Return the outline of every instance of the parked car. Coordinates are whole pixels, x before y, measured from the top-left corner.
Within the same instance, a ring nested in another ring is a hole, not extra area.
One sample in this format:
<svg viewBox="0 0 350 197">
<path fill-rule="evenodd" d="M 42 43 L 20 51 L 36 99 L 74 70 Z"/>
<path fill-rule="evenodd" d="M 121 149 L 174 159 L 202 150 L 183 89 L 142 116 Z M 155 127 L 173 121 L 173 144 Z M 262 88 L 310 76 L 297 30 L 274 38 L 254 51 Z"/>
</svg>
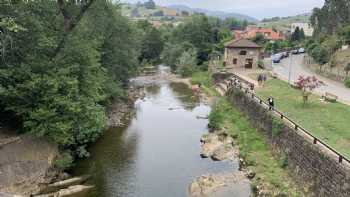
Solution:
<svg viewBox="0 0 350 197">
<path fill-rule="evenodd" d="M 291 53 L 294 54 L 299 54 L 299 50 L 295 49 L 297 50 L 292 50 Z"/>
<path fill-rule="evenodd" d="M 284 56 L 280 53 L 276 54 L 275 54 L 271 56 L 272 62 L 275 63 L 280 63 L 280 62 L 283 57 Z"/>
<path fill-rule="evenodd" d="M 300 48 L 299 50 L 298 48 L 298 53 L 305 53 L 305 49 L 304 48 Z"/>
<path fill-rule="evenodd" d="M 284 58 L 290 57 L 289 56 L 289 52 L 287 50 L 286 52 L 282 52 L 283 59 Z"/>
</svg>

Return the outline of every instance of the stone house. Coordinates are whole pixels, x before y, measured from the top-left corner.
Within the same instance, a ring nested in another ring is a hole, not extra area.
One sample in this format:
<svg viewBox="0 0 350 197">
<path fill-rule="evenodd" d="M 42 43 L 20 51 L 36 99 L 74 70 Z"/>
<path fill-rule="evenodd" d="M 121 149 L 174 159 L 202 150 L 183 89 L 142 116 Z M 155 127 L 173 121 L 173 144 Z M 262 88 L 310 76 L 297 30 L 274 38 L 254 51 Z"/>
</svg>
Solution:
<svg viewBox="0 0 350 197">
<path fill-rule="evenodd" d="M 261 51 L 262 47 L 255 43 L 249 40 L 245 39 L 239 39 L 237 40 L 233 40 L 225 44 L 225 51 L 224 58 L 225 66 L 228 67 L 236 68 L 257 69 L 258 67 L 258 63 L 262 58 Z"/>
</svg>

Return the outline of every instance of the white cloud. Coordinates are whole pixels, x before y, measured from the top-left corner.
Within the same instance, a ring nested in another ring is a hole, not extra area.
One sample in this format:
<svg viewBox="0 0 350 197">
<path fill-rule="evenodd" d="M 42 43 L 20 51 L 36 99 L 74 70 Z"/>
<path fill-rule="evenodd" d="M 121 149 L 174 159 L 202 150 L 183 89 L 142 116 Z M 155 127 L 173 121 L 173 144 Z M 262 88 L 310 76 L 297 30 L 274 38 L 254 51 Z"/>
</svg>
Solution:
<svg viewBox="0 0 350 197">
<path fill-rule="evenodd" d="M 277 16 L 287 16 L 305 13 L 310 11 L 315 7 L 320 7 L 324 4 L 324 0 L 155 0 L 155 2 L 161 5 L 168 5 L 181 4 L 196 8 L 201 8 L 213 10 L 231 11 L 252 16 L 257 18 L 261 18 Z M 139 0 L 123 0 L 129 2 L 135 3 Z"/>
</svg>

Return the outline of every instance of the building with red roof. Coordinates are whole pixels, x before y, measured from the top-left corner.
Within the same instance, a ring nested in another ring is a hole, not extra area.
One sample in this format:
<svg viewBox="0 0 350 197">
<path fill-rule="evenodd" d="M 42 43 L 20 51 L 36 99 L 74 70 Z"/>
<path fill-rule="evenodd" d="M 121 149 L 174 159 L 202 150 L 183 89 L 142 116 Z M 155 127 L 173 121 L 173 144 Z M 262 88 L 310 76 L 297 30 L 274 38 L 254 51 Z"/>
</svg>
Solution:
<svg viewBox="0 0 350 197">
<path fill-rule="evenodd" d="M 283 33 L 278 31 L 276 31 L 271 28 L 265 28 L 253 26 L 248 26 L 245 31 L 239 30 L 234 30 L 233 33 L 235 37 L 235 39 L 251 39 L 255 38 L 259 34 L 264 36 L 266 40 L 271 40 L 275 41 L 280 40 L 285 40 L 285 37 Z"/>
</svg>

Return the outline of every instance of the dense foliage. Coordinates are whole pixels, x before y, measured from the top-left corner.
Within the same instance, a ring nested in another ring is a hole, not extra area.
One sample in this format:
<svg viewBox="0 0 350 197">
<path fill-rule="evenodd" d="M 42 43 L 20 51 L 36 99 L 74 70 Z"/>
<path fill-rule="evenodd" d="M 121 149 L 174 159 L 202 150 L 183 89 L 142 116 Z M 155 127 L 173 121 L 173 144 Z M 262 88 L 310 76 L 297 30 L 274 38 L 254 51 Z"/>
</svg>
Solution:
<svg viewBox="0 0 350 197">
<path fill-rule="evenodd" d="M 87 156 L 85 148 L 86 144 L 97 139 L 106 124 L 105 107 L 109 100 L 123 97 L 123 87 L 135 72 L 139 63 L 138 59 L 156 59 L 162 48 L 153 51 L 149 55 L 147 47 L 154 44 L 148 37 L 160 37 L 156 31 L 151 28 L 145 34 L 143 29 L 138 29 L 120 14 L 118 6 L 107 0 L 66 1 L 60 0 L 6 1 L 0 5 L 0 105 L 3 113 L 13 114 L 15 118 L 21 122 L 21 127 L 24 132 L 30 132 L 39 136 L 47 136 L 64 148 L 70 148 L 79 156 Z M 142 54 L 140 58 L 140 47 Z"/>
<path fill-rule="evenodd" d="M 315 8 L 311 17 L 311 22 L 315 30 L 313 38 L 306 43 L 306 47 L 308 52 L 318 64 L 323 65 L 329 63 L 330 68 L 334 67 L 334 55 L 338 49 L 340 49 L 343 44 L 350 44 L 350 5 L 349 1 L 345 0 L 326 0 L 324 6 L 321 8 Z"/>
<path fill-rule="evenodd" d="M 245 21 L 239 21 L 233 18 L 229 18 L 224 20 L 199 14 L 195 14 L 182 24 L 176 27 L 169 27 L 163 31 L 163 35 L 166 35 L 164 40 L 165 42 L 165 46 L 162 55 L 162 61 L 167 65 L 171 67 L 174 71 L 178 71 L 180 74 L 188 76 L 197 69 L 207 70 L 207 63 L 210 59 L 212 55 L 218 56 L 216 55 L 223 53 L 225 43 L 233 39 L 231 29 L 243 29 L 249 24 Z M 186 58 L 186 62 L 195 62 L 197 63 L 190 68 L 189 66 L 184 67 L 178 66 L 183 64 Z M 197 57 L 196 61 L 191 60 L 187 55 L 190 54 Z M 185 75 L 183 68 L 186 68 Z"/>
<path fill-rule="evenodd" d="M 337 32 L 339 28 L 344 27 L 342 26 L 350 25 L 350 2 L 347 0 L 326 0 L 324 6 L 321 8 L 315 8 L 311 17 L 311 22 L 315 29 L 315 34 L 318 35 L 326 35 L 333 34 Z"/>
</svg>

